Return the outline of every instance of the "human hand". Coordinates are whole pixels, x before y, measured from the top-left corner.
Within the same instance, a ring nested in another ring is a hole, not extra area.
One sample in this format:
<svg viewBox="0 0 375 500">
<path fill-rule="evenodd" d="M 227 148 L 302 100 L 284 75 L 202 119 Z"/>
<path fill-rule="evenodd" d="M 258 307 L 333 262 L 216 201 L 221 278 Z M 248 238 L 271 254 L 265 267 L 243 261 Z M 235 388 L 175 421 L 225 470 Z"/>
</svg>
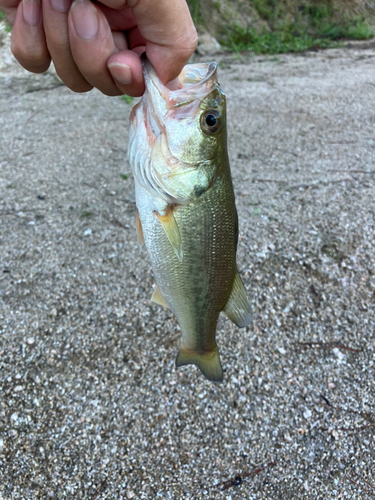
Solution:
<svg viewBox="0 0 375 500">
<path fill-rule="evenodd" d="M 145 51 L 163 84 L 177 77 L 196 47 L 197 35 L 185 0 L 101 0 L 101 3 L 93 3 L 88 0 L 64 0 L 0 0 L 0 6 L 12 26 L 12 36 L 11 49 L 16 58 L 25 69 L 32 72 L 41 73 L 47 70 L 52 58 L 58 75 L 69 88 L 76 92 L 86 92 L 95 87 L 107 95 L 120 95 L 124 93 L 135 97 L 144 94 L 144 83 L 140 55 Z"/>
</svg>

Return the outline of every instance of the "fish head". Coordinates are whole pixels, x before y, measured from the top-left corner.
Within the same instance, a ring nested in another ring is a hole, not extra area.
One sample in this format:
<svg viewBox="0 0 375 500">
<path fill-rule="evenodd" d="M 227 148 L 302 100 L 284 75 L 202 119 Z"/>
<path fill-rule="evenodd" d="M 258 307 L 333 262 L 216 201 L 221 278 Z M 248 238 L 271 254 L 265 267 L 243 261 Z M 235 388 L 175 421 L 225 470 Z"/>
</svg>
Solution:
<svg viewBox="0 0 375 500">
<path fill-rule="evenodd" d="M 134 110 L 131 119 L 133 131 L 133 142 L 138 132 L 138 142 L 143 141 L 143 166 L 130 158 L 133 168 L 143 171 L 138 177 L 145 184 L 151 185 L 170 202 L 177 203 L 185 203 L 192 200 L 197 192 L 201 193 L 208 189 L 215 175 L 217 159 L 226 154 L 226 103 L 225 96 L 217 80 L 217 66 L 215 62 L 191 64 L 185 66 L 178 78 L 168 85 L 163 85 L 145 54 L 142 59 L 146 90 L 140 102 Z"/>
</svg>

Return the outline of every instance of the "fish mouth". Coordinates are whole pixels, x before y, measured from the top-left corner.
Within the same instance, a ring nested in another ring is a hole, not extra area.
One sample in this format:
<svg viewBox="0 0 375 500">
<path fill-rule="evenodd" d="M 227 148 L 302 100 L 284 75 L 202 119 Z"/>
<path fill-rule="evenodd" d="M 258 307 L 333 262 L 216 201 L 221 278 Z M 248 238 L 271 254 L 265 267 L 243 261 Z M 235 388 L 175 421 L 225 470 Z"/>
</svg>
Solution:
<svg viewBox="0 0 375 500">
<path fill-rule="evenodd" d="M 220 89 L 217 79 L 217 66 L 216 62 L 190 64 L 185 66 L 178 77 L 167 85 L 163 85 L 157 75 L 155 70 L 144 52 L 141 58 L 146 87 L 144 96 L 152 110 L 153 114 L 160 121 L 166 118 L 174 118 L 181 119 L 189 116 L 193 117 L 198 110 L 201 102 L 212 92 L 216 89 Z"/>
</svg>

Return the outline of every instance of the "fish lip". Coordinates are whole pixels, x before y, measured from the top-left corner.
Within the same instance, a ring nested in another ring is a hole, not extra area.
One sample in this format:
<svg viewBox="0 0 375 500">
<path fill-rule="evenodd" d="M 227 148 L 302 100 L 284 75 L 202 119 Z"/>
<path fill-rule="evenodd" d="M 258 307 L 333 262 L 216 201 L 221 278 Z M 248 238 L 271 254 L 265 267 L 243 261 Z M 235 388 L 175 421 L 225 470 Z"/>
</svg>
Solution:
<svg viewBox="0 0 375 500">
<path fill-rule="evenodd" d="M 145 52 L 141 56 L 142 67 L 146 85 L 145 97 L 149 98 L 150 104 L 154 104 L 154 100 L 164 99 L 166 111 L 192 102 L 195 100 L 202 100 L 210 94 L 216 88 L 220 88 L 217 79 L 217 62 L 189 64 L 184 67 L 177 79 L 179 86 L 177 89 L 172 89 L 162 83 L 157 75 Z M 157 90 L 157 95 L 153 90 Z"/>
<path fill-rule="evenodd" d="M 196 91 L 197 87 L 200 87 L 206 85 L 211 81 L 213 87 L 217 81 L 217 62 L 210 62 L 208 63 L 201 63 L 191 64 L 184 67 L 178 78 L 181 84 L 181 89 L 173 90 L 171 92 L 179 92 L 179 90 L 188 90 Z M 188 73 L 190 70 L 194 73 L 194 69 L 197 73 L 201 68 L 200 74 L 202 75 L 206 67 L 205 75 L 203 78 L 197 79 L 196 83 L 188 83 L 181 78 L 185 74 L 185 80 L 187 79 Z"/>
<path fill-rule="evenodd" d="M 187 85 L 191 88 L 200 85 L 207 83 L 211 78 L 217 81 L 217 64 L 214 60 L 213 62 L 203 63 L 189 64 L 184 67 L 178 77 L 180 83 L 182 88 L 186 88 Z M 144 76 L 157 81 L 160 85 L 162 87 L 173 92 L 181 89 L 169 89 L 168 86 L 163 85 L 157 75 L 151 63 L 147 57 L 146 52 L 143 52 L 141 56 L 141 60 L 143 71 Z M 190 70 L 194 71 L 195 68 L 204 70 L 205 66 L 207 69 L 204 74 L 206 75 L 199 79 L 198 78 L 196 83 L 189 84 L 183 85 L 183 80 L 182 82 L 181 76 L 186 74 Z M 185 71 L 187 67 L 189 69 Z"/>
<path fill-rule="evenodd" d="M 142 52 L 141 59 L 143 74 L 145 81 L 145 95 L 150 93 L 150 82 L 154 88 L 155 87 L 161 97 L 164 97 L 163 89 L 168 90 L 161 82 L 157 75 L 155 70 L 150 62 L 147 57 L 146 52 Z"/>
</svg>

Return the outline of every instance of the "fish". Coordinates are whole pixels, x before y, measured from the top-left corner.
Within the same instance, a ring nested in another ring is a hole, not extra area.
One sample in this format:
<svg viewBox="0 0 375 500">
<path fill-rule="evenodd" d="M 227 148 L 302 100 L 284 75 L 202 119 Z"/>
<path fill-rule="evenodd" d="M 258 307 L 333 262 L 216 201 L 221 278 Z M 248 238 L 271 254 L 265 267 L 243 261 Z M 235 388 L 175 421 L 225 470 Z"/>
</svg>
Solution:
<svg viewBox="0 0 375 500">
<path fill-rule="evenodd" d="M 197 366 L 207 379 L 214 382 L 223 382 L 223 371 L 215 338 L 218 318 L 221 311 L 241 329 L 252 323 L 252 309 L 236 265 L 236 254 L 238 239 L 238 218 L 227 150 L 226 97 L 218 82 L 216 62 L 187 64 L 174 82 L 164 85 L 144 53 L 142 63 L 145 82 L 145 93 L 131 111 L 130 121 L 128 156 L 135 182 L 136 214 L 136 225 L 138 244 L 145 244 L 150 258 L 156 283 L 151 300 L 170 309 L 176 317 L 181 329 L 181 344 L 176 360 L 176 367 L 192 364 Z"/>
</svg>

